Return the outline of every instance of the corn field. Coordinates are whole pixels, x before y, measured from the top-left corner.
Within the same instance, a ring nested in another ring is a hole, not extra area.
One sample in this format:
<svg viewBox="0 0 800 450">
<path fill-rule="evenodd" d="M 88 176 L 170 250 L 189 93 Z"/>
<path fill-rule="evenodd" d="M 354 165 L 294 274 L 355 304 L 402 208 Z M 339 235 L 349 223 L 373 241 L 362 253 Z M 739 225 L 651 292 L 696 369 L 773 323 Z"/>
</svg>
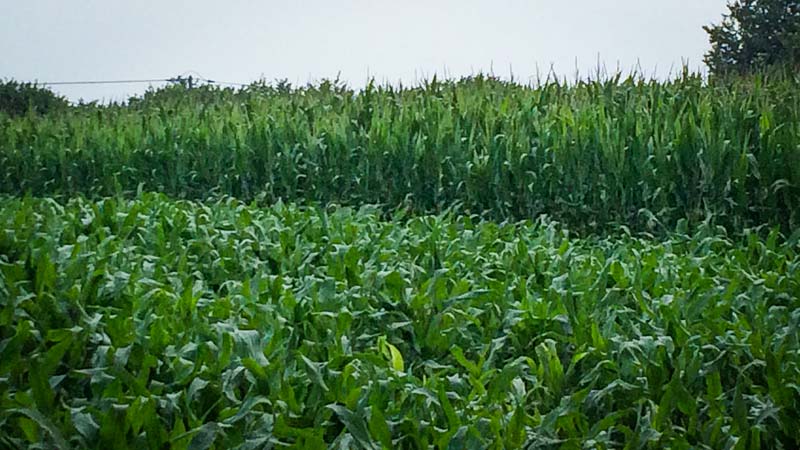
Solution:
<svg viewBox="0 0 800 450">
<path fill-rule="evenodd" d="M 369 86 L 359 94 L 333 82 L 297 89 L 282 85 L 237 91 L 209 88 L 188 94 L 180 88 L 146 98 L 130 107 L 88 108 L 44 118 L 33 116 L 0 121 L 0 191 L 11 194 L 104 196 L 157 190 L 179 198 L 205 199 L 214 194 L 230 195 L 246 201 L 258 197 L 270 204 L 279 199 L 298 203 L 381 204 L 390 210 L 401 205 L 422 213 L 438 213 L 457 202 L 467 211 L 495 219 L 528 219 L 544 215 L 589 231 L 611 224 L 623 224 L 648 231 L 662 231 L 684 218 L 695 224 L 710 217 L 720 224 L 737 228 L 773 223 L 788 227 L 797 223 L 800 197 L 800 97 L 797 78 L 764 76 L 707 87 L 699 77 L 687 74 L 677 81 L 662 83 L 620 78 L 572 85 L 548 81 L 536 89 L 481 76 L 456 82 L 432 81 L 416 89 Z"/>
<path fill-rule="evenodd" d="M 370 85 L 358 92 L 332 81 L 305 87 L 258 84 L 242 89 L 168 87 L 118 105 L 75 105 L 57 113 L 0 118 L 0 449 L 482 449 L 791 449 L 800 447 L 800 216 L 800 93 L 796 77 L 764 75 L 710 82 L 688 73 L 673 82 L 647 82 L 633 78 L 566 84 L 555 80 L 530 87 L 482 76 L 455 81 L 432 81 L 412 88 Z"/>
</svg>

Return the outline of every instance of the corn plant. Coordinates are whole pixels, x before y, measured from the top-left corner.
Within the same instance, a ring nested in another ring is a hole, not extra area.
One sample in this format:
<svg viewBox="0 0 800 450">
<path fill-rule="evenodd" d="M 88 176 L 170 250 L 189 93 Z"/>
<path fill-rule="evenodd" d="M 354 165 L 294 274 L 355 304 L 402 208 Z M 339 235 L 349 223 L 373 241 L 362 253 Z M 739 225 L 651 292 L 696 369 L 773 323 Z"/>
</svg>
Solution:
<svg viewBox="0 0 800 450">
<path fill-rule="evenodd" d="M 131 196 L 140 191 L 160 191 L 175 197 L 200 200 L 224 193 L 247 201 L 258 197 L 271 204 L 280 199 L 297 203 L 380 204 L 390 211 L 401 205 L 418 213 L 438 213 L 458 202 L 466 211 L 501 220 L 525 220 L 547 215 L 578 230 L 599 231 L 622 224 L 636 230 L 664 233 L 683 219 L 694 225 L 708 221 L 738 230 L 768 223 L 779 225 L 788 233 L 798 222 L 800 191 L 800 99 L 797 77 L 764 75 L 710 84 L 687 72 L 675 81 L 661 82 L 619 77 L 568 84 L 555 79 L 530 87 L 482 76 L 455 81 L 432 80 L 413 88 L 373 85 L 357 92 L 333 81 L 304 87 L 254 85 L 239 91 L 209 87 L 188 91 L 178 86 L 119 106 L 76 108 L 65 114 L 0 118 L 0 193 L 39 195 Z"/>
<path fill-rule="evenodd" d="M 134 198 L 72 199 L 63 202 L 25 197 L 0 199 L 0 448 L 230 449 L 305 448 L 417 449 L 440 448 L 685 448 L 718 449 L 797 448 L 800 417 L 800 308 L 800 232 L 785 237 L 778 229 L 746 229 L 733 234 L 708 222 L 688 232 L 687 221 L 659 240 L 621 228 L 605 237 L 575 237 L 564 227 L 546 221 L 492 222 L 464 212 L 385 219 L 379 207 L 305 207 L 279 202 L 268 208 L 228 198 L 209 203 L 170 199 L 162 194 L 142 194 Z M 116 144 L 140 137 L 119 129 Z M 95 131 L 87 124 L 81 133 L 108 133 L 106 122 Z M 99 160 L 70 170 L 92 170 Z M 331 158 L 328 164 L 349 164 L 349 160 Z M 190 161 L 173 155 L 167 161 Z"/>
</svg>

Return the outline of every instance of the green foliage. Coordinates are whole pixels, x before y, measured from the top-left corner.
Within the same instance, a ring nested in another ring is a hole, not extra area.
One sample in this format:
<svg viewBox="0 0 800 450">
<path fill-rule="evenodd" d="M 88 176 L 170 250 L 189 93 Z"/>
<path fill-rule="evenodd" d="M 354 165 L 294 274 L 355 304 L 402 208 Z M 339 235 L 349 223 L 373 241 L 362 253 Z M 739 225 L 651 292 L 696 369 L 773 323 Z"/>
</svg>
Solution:
<svg viewBox="0 0 800 450">
<path fill-rule="evenodd" d="M 526 219 L 546 215 L 576 228 L 597 231 L 609 224 L 624 224 L 636 230 L 661 231 L 686 218 L 692 225 L 712 217 L 715 222 L 736 229 L 770 223 L 790 228 L 797 223 L 800 209 L 800 91 L 797 77 L 768 77 L 706 85 L 700 77 L 688 74 L 670 83 L 617 78 L 566 85 L 553 80 L 532 88 L 481 76 L 457 81 L 431 81 L 415 89 L 370 85 L 358 93 L 334 81 L 305 87 L 255 85 L 243 91 L 205 87 L 190 90 L 178 85 L 145 96 L 141 101 L 104 108 L 76 108 L 60 115 L 0 120 L 0 192 L 41 195 L 131 196 L 141 189 L 194 200 L 224 193 L 247 201 L 258 197 L 271 204 L 279 199 L 303 203 L 380 204 L 390 209 L 402 205 L 416 213 L 437 213 L 459 202 L 467 211 L 498 219 Z"/>
<path fill-rule="evenodd" d="M 174 83 L 161 87 L 148 89 L 142 96 L 132 97 L 127 101 L 127 106 L 135 110 L 143 110 L 157 108 L 165 109 L 189 107 L 197 106 L 212 103 L 229 101 L 235 93 L 233 88 L 221 88 L 208 84 L 191 87 L 185 83 Z"/>
<path fill-rule="evenodd" d="M 800 68 L 800 3 L 796 0 L 736 0 L 728 5 L 729 14 L 725 16 L 721 24 L 704 27 L 709 36 L 712 47 L 705 57 L 705 62 L 714 74 L 722 75 L 733 72 L 742 74 L 776 65 L 786 65 L 796 69 Z"/>
<path fill-rule="evenodd" d="M 62 204 L 50 199 L 0 198 L 0 448 L 229 449 L 304 448 L 653 448 L 797 448 L 800 417 L 800 303 L 800 232 L 786 238 L 776 229 L 747 230 L 733 236 L 708 223 L 688 232 L 686 220 L 661 242 L 622 230 L 607 238 L 576 238 L 549 222 L 498 224 L 467 215 L 446 214 L 384 221 L 376 208 L 305 208 L 279 203 L 268 209 L 227 199 L 210 204 L 171 200 L 162 195 L 144 194 L 134 199 L 70 200 Z"/>
<path fill-rule="evenodd" d="M 59 112 L 63 112 L 68 108 L 69 104 L 65 98 L 56 94 L 47 88 L 38 86 L 33 83 L 23 83 L 12 80 L 9 80 L 0 82 L 0 114 L 4 113 L 13 117 L 18 116 L 22 116 L 30 112 L 34 114 L 42 114 Z"/>
</svg>

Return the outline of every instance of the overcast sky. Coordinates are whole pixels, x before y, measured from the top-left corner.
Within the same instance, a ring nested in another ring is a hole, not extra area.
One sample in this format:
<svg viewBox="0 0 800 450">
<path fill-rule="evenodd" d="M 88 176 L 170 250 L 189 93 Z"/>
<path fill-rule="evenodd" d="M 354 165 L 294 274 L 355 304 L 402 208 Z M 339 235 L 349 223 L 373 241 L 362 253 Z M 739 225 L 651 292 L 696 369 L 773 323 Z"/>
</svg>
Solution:
<svg viewBox="0 0 800 450">
<path fill-rule="evenodd" d="M 338 75 L 352 86 L 362 86 L 369 76 L 383 82 L 411 84 L 434 73 L 454 77 L 493 70 L 495 75 L 507 77 L 512 70 L 515 78 L 526 81 L 538 72 L 545 74 L 552 68 L 557 74 L 574 78 L 576 67 L 586 76 L 601 62 L 611 71 L 618 66 L 626 72 L 639 64 L 645 73 L 665 77 L 685 60 L 694 69 L 700 69 L 708 41 L 702 26 L 720 20 L 726 0 L 483 0 L 395 0 L 213 1 L 127 0 L 0 0 L 0 78 L 49 81 L 167 78 L 193 71 L 211 79 L 246 83 L 263 77 L 269 80 L 284 79 L 301 84 Z M 144 91 L 146 84 L 133 85 L 53 87 L 73 100 L 118 99 Z"/>
</svg>

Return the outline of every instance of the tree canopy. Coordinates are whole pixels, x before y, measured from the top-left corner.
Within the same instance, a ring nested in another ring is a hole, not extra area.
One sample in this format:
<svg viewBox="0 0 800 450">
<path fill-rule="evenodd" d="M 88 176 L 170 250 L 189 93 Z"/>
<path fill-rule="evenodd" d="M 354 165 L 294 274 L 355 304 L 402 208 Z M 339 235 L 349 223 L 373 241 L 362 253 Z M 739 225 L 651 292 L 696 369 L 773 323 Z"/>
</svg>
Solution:
<svg viewBox="0 0 800 450">
<path fill-rule="evenodd" d="M 38 114 L 42 114 L 54 111 L 62 111 L 70 105 L 67 99 L 42 86 L 37 85 L 33 83 L 25 83 L 12 80 L 0 81 L 0 111 L 12 116 L 16 116 L 23 115 L 30 111 Z"/>
<path fill-rule="evenodd" d="M 728 5 L 729 13 L 725 15 L 721 23 L 704 27 L 709 36 L 712 48 L 705 56 L 705 61 L 713 74 L 744 73 L 757 69 L 779 65 L 797 66 L 800 61 L 800 0 L 736 0 Z"/>
</svg>

